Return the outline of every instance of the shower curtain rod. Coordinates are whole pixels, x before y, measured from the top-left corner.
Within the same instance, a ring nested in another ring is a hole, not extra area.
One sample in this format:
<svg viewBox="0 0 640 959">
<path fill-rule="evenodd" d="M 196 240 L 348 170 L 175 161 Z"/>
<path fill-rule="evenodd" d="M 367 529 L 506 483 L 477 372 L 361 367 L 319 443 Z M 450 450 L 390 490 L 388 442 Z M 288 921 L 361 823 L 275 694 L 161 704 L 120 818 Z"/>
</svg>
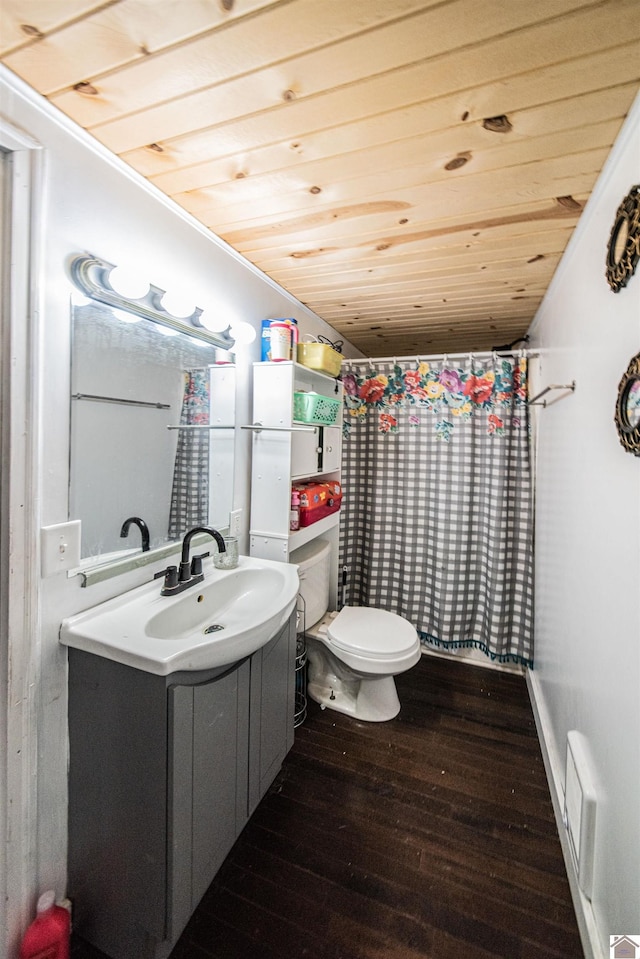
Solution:
<svg viewBox="0 0 640 959">
<path fill-rule="evenodd" d="M 491 351 L 477 352 L 471 351 L 452 353 L 430 354 L 415 353 L 405 356 L 367 357 L 355 358 L 345 358 L 341 364 L 383 362 L 407 362 L 412 360 L 425 361 L 471 357 L 475 359 L 487 359 L 494 356 L 507 357 L 521 356 L 528 358 L 538 357 L 538 353 L 524 349 L 512 351 Z"/>
</svg>

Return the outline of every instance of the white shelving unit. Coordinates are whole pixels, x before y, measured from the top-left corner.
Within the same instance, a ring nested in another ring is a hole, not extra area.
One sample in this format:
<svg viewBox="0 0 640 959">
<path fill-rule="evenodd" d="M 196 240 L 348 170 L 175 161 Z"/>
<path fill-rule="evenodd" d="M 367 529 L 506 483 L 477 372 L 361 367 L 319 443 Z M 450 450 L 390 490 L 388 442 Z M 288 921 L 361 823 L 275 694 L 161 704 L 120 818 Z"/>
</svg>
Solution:
<svg viewBox="0 0 640 959">
<path fill-rule="evenodd" d="M 307 480 L 340 480 L 342 425 L 340 416 L 335 426 L 319 426 L 301 423 L 293 420 L 293 394 L 297 391 L 311 391 L 336 399 L 342 400 L 342 384 L 332 377 L 309 369 L 294 362 L 287 361 L 278 363 L 268 362 L 255 363 L 253 371 L 253 423 L 245 428 L 253 430 L 250 538 L 250 552 L 252 556 L 288 562 L 296 549 L 315 538 L 330 541 L 332 548 L 331 605 L 337 607 L 339 511 L 295 532 L 289 530 L 291 491 L 292 483 Z"/>
</svg>

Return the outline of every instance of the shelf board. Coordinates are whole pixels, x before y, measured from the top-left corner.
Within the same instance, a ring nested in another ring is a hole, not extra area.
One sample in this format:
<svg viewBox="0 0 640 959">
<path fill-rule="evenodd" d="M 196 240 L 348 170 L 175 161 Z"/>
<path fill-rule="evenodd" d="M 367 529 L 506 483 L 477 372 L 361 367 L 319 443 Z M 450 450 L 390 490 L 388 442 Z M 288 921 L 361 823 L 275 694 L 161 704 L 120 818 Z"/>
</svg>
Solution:
<svg viewBox="0 0 640 959">
<path fill-rule="evenodd" d="M 289 537 L 289 548 L 290 552 L 309 542 L 317 536 L 335 527 L 339 524 L 340 510 L 327 516 L 315 523 L 291 533 Z"/>
</svg>

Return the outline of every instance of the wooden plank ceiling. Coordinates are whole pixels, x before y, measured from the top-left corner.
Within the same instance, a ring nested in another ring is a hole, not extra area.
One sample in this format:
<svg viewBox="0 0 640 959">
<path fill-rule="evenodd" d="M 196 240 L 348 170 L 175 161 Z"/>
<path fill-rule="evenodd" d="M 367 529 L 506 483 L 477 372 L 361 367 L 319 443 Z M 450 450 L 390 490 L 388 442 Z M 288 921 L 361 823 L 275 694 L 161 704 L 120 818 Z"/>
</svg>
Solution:
<svg viewBox="0 0 640 959">
<path fill-rule="evenodd" d="M 252 0 L 1 0 L 0 50 L 5 65 L 332 325 L 367 355 L 489 349 L 525 334 L 640 84 L 640 0 Z M 602 237 L 603 271 L 607 236 Z"/>
</svg>

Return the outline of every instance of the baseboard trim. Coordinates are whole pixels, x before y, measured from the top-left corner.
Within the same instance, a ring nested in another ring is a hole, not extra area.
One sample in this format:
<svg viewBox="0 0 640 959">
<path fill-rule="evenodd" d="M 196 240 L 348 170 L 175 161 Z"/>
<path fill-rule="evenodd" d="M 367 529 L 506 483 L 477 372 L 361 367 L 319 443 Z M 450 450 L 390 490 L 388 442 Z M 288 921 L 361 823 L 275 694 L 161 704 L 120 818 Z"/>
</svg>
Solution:
<svg viewBox="0 0 640 959">
<path fill-rule="evenodd" d="M 607 959 L 602 947 L 591 902 L 585 897 L 580 887 L 571 854 L 567 832 L 563 820 L 564 794 L 563 782 L 564 758 L 558 755 L 551 732 L 551 724 L 535 671 L 528 669 L 526 673 L 526 681 L 539 739 L 565 865 L 585 959 Z"/>
</svg>

